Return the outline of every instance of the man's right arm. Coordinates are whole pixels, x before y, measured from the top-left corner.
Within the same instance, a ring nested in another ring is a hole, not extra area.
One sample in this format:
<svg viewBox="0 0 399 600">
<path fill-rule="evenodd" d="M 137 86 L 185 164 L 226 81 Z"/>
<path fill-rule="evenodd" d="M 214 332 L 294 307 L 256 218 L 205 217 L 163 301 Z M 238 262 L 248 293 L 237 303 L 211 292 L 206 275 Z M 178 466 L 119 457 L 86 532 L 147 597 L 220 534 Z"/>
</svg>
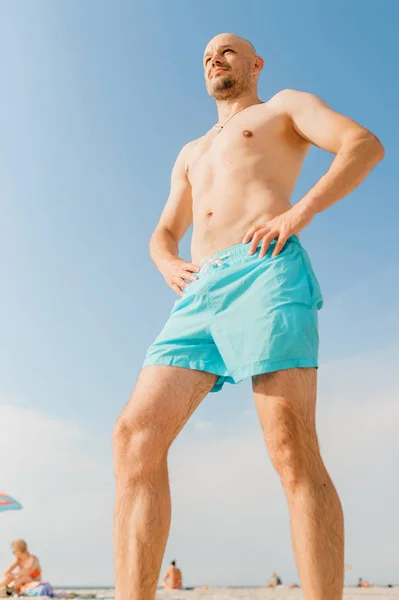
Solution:
<svg viewBox="0 0 399 600">
<path fill-rule="evenodd" d="M 186 170 L 186 160 L 189 145 L 186 145 L 179 154 L 173 169 L 171 179 L 171 187 L 169 196 L 157 226 L 151 238 L 150 245 L 150 256 L 168 284 L 178 295 L 182 295 L 182 290 L 189 285 L 185 280 L 193 281 L 197 278 L 192 274 L 199 271 L 199 267 L 180 259 L 178 255 L 178 249 L 179 243 L 192 222 L 192 202 L 191 187 Z"/>
</svg>

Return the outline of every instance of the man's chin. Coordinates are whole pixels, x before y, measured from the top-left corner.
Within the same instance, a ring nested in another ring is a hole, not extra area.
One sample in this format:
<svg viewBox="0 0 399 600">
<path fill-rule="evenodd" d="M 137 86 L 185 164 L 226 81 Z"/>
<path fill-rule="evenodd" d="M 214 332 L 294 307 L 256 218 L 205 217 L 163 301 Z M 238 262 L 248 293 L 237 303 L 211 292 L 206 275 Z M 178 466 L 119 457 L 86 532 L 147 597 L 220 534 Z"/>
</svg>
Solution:
<svg viewBox="0 0 399 600">
<path fill-rule="evenodd" d="M 220 85 L 212 86 L 208 91 L 209 95 L 216 100 L 222 100 L 231 98 L 235 96 L 236 94 L 235 86 L 224 85 Z"/>
<path fill-rule="evenodd" d="M 233 89 L 226 89 L 222 90 L 213 90 L 209 91 L 210 96 L 216 100 L 224 100 L 231 99 L 237 97 L 237 95 Z"/>
</svg>

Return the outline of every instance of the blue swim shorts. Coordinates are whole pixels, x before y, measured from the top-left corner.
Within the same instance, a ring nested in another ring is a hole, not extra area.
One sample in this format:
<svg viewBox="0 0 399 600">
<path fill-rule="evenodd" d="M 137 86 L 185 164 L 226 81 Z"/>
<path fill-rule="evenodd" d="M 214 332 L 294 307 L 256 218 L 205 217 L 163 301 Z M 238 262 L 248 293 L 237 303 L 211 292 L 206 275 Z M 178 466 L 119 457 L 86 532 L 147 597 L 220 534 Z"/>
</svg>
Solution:
<svg viewBox="0 0 399 600">
<path fill-rule="evenodd" d="M 260 245 L 253 256 L 248 255 L 249 245 L 238 244 L 224 250 L 202 261 L 197 281 L 191 283 L 174 305 L 165 326 L 147 352 L 144 365 L 168 365 L 218 374 L 217 382 L 211 391 L 219 391 L 225 382 L 238 383 L 244 379 L 254 375 L 298 367 L 304 368 L 317 367 L 318 355 L 318 328 L 317 311 L 322 307 L 323 301 L 320 288 L 307 253 L 295 235 L 287 240 L 283 249 L 277 257 L 270 257 L 276 242 L 272 243 L 264 259 L 259 257 Z"/>
</svg>

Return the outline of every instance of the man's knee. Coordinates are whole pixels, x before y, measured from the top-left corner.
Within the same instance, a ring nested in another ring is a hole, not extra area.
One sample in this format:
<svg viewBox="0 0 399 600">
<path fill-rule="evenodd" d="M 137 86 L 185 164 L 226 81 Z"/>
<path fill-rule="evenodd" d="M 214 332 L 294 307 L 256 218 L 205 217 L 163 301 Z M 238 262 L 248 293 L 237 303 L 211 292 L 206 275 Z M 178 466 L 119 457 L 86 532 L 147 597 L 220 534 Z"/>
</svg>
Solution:
<svg viewBox="0 0 399 600">
<path fill-rule="evenodd" d="M 286 490 L 295 490 L 300 483 L 306 481 L 317 469 L 320 458 L 317 440 L 316 432 L 308 429 L 289 408 L 284 407 L 273 416 L 265 436 L 271 460 Z"/>
<path fill-rule="evenodd" d="M 165 460 L 168 450 L 160 432 L 154 431 L 147 425 L 140 423 L 138 419 L 127 420 L 122 413 L 115 426 L 113 433 L 113 441 L 114 465 L 115 475 L 117 479 L 133 479 L 148 478 L 159 466 Z"/>
<path fill-rule="evenodd" d="M 297 486 L 303 474 L 303 462 L 299 453 L 299 444 L 286 432 L 276 432 L 270 436 L 269 445 L 269 452 L 271 460 L 284 486 L 288 488 L 293 488 Z"/>
</svg>

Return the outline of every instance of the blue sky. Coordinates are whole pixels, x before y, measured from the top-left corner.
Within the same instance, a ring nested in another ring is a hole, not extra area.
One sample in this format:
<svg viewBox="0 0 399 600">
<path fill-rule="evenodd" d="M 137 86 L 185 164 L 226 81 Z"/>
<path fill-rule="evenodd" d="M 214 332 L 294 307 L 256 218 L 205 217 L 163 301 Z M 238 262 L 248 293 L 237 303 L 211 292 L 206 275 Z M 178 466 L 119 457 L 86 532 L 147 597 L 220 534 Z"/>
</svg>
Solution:
<svg viewBox="0 0 399 600">
<path fill-rule="evenodd" d="M 16 438 L 20 451 L 11 456 L 1 487 L 16 495 L 26 507 L 23 513 L 5 516 L 7 536 L 27 535 L 47 566 L 48 579 L 61 584 L 105 584 L 113 581 L 110 539 L 113 486 L 110 457 L 110 434 L 116 418 L 131 392 L 146 350 L 164 322 L 175 299 L 148 257 L 148 241 L 168 194 L 171 167 L 182 145 L 207 131 L 216 121 L 215 105 L 205 92 L 201 60 L 206 41 L 219 32 L 232 31 L 250 39 L 266 62 L 260 82 L 260 97 L 264 100 L 285 87 L 309 90 L 376 133 L 386 148 L 386 158 L 356 192 L 315 219 L 303 236 L 324 292 L 325 306 L 320 315 L 321 355 L 319 417 L 334 478 L 342 483 L 343 502 L 349 506 L 348 541 L 354 576 L 399 579 L 388 550 L 399 533 L 395 514 L 387 509 L 384 485 L 367 488 L 369 477 L 377 481 L 399 465 L 398 453 L 366 475 L 366 492 L 346 477 L 348 464 L 362 462 L 361 447 L 369 449 L 379 436 L 388 443 L 395 398 L 399 332 L 397 309 L 398 284 L 397 103 L 399 88 L 397 73 L 399 5 L 393 0 L 365 4 L 362 0 L 326 2 L 285 0 L 218 3 L 69 0 L 24 2 L 13 0 L 0 5 L 0 52 L 4 86 L 0 101 L 1 300 L 0 391 L 4 435 Z M 266 538 L 259 546 L 246 531 L 217 529 L 229 497 L 207 490 L 216 503 L 203 518 L 213 524 L 207 541 L 226 558 L 222 566 L 207 554 L 201 526 L 189 537 L 187 521 L 200 522 L 200 506 L 178 482 L 181 471 L 195 490 L 194 472 L 178 458 L 194 447 L 197 459 L 211 446 L 224 457 L 222 444 L 235 440 L 235 449 L 254 436 L 254 451 L 247 459 L 268 466 L 260 442 L 248 383 L 208 397 L 191 422 L 193 440 L 183 434 L 171 456 L 171 478 L 175 472 L 177 510 L 168 551 L 180 558 L 189 583 L 261 584 L 273 569 L 281 569 L 287 579 L 297 578 L 290 550 L 284 502 L 273 472 L 265 471 L 270 480 L 259 515 Z M 332 156 L 314 148 L 307 159 L 292 200 L 297 201 L 328 168 Z M 77 543 L 81 548 L 90 536 L 98 536 L 98 551 L 86 565 L 64 565 L 62 557 Z M 328 437 L 330 416 L 340 429 L 344 421 L 367 432 L 366 422 L 380 424 L 366 440 L 351 443 L 351 434 Z M 356 502 L 362 498 L 370 510 L 366 522 L 375 536 L 366 555 L 361 549 L 362 524 Z M 249 566 L 240 566 L 241 580 L 234 562 L 248 541 L 256 550 Z M 272 544 L 268 535 L 275 519 L 271 506 L 282 513 L 279 525 L 284 535 Z M 254 508 L 244 496 L 232 512 L 233 524 Z M 338 440 L 348 451 L 348 461 L 334 463 Z M 210 479 L 223 490 L 223 477 L 207 474 L 201 487 Z M 188 257 L 188 236 L 181 245 L 183 257 Z M 8 561 L 8 548 L 0 548 L 0 560 Z M 373 530 L 373 510 L 378 514 L 379 527 Z M 99 511 L 98 522 L 93 518 L 93 502 Z M 55 494 L 54 481 L 65 491 Z M 346 385 L 332 394 L 341 379 Z M 381 421 L 382 399 L 387 405 Z M 247 481 L 248 495 L 255 481 Z M 262 466 L 252 477 L 262 477 Z M 28 468 L 24 457 L 32 453 Z"/>
</svg>

